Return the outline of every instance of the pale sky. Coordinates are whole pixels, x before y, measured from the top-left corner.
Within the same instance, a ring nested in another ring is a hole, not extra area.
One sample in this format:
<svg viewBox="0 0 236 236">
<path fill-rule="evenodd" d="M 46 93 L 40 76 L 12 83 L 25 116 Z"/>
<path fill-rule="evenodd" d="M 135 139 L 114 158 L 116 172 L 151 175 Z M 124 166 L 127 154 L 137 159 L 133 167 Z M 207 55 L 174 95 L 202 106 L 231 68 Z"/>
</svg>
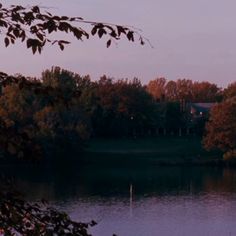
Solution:
<svg viewBox="0 0 236 236">
<path fill-rule="evenodd" d="M 81 16 L 89 20 L 103 21 L 120 24 L 131 25 L 142 29 L 144 34 L 152 43 L 155 48 L 130 43 L 125 40 L 120 41 L 117 46 L 113 45 L 110 49 L 106 49 L 106 41 L 95 39 L 83 42 L 74 42 L 62 52 L 57 47 L 47 47 L 41 55 L 33 56 L 31 52 L 19 44 L 5 49 L 2 37 L 0 44 L 1 49 L 0 53 L 1 57 L 0 70 L 11 74 L 18 73 L 33 76 L 39 76 L 43 70 L 55 65 L 82 74 L 80 75 L 90 74 L 93 79 L 97 79 L 104 74 L 117 78 L 129 78 L 138 77 L 144 83 L 157 77 L 164 77 L 171 79 L 186 78 L 199 81 L 206 80 L 216 83 L 220 86 L 224 86 L 236 80 L 236 0 L 134 0 L 117 1 L 111 0 L 53 0 L 49 1 L 41 0 L 32 1 L 26 0 L 19 1 L 15 0 L 0 1 L 5 5 L 15 4 L 28 5 L 37 5 L 52 7 L 49 10 L 62 15 Z"/>
</svg>

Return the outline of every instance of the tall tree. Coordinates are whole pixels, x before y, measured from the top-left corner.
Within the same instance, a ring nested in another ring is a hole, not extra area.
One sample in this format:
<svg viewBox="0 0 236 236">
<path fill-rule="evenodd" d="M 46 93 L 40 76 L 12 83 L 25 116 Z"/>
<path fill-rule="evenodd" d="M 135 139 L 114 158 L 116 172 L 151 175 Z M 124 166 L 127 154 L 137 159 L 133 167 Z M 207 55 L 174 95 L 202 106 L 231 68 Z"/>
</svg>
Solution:
<svg viewBox="0 0 236 236">
<path fill-rule="evenodd" d="M 236 97 L 227 100 L 214 106 L 210 113 L 210 118 L 206 126 L 206 135 L 203 141 L 205 148 L 209 149 L 218 149 L 224 152 L 226 158 L 230 156 L 232 157 L 236 157 Z"/>
<path fill-rule="evenodd" d="M 32 90 L 28 90 L 27 88 L 21 89 L 18 84 L 11 84 L 4 88 L 0 97 L 0 125 L 1 123 L 0 142 L 1 150 L 5 155 L 9 154 L 21 158 L 25 157 L 26 152 L 28 157 L 32 157 L 32 152 L 35 152 L 34 158 L 37 158 L 36 146 L 32 139 L 35 137 L 36 130 L 34 126 L 33 117 L 34 112 L 39 108 L 38 104 L 37 97 Z"/>
<path fill-rule="evenodd" d="M 230 84 L 229 83 L 228 87 L 223 90 L 223 98 L 224 100 L 230 98 L 232 98 L 236 96 L 236 82 L 234 82 Z"/>
<path fill-rule="evenodd" d="M 147 90 L 153 97 L 156 101 L 161 101 L 165 99 L 166 90 L 165 92 L 166 86 L 166 82 L 167 82 L 165 78 L 158 78 L 154 80 L 152 80 L 150 81 L 147 86 Z"/>
<path fill-rule="evenodd" d="M 178 79 L 176 82 L 176 86 L 178 94 L 178 101 L 183 100 L 188 101 L 186 102 L 192 101 L 192 80 L 186 79 Z"/>
<path fill-rule="evenodd" d="M 170 101 L 177 101 L 178 97 L 177 85 L 175 81 L 171 80 L 172 81 L 168 81 L 166 85 L 166 98 Z"/>
</svg>

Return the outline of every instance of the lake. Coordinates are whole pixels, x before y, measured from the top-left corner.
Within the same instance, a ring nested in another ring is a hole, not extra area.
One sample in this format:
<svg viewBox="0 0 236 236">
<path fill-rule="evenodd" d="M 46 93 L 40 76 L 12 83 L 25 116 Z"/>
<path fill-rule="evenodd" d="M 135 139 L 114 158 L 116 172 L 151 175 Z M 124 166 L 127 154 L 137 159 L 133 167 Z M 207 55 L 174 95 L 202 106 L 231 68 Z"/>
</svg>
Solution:
<svg viewBox="0 0 236 236">
<path fill-rule="evenodd" d="M 69 213 L 72 218 L 79 221 L 86 221 L 94 220 L 99 223 L 89 231 L 95 236 L 110 236 L 114 233 L 119 236 L 151 236 L 156 235 L 165 236 L 193 236 L 206 235 L 213 236 L 236 235 L 236 170 L 227 168 L 207 167 L 131 167 L 111 167 L 89 166 L 75 166 L 71 167 L 43 168 L 29 167 L 20 168 L 6 167 L 1 167 L 0 171 L 14 177 L 18 187 L 25 192 L 27 198 L 34 201 L 45 197 L 56 207 Z"/>
</svg>

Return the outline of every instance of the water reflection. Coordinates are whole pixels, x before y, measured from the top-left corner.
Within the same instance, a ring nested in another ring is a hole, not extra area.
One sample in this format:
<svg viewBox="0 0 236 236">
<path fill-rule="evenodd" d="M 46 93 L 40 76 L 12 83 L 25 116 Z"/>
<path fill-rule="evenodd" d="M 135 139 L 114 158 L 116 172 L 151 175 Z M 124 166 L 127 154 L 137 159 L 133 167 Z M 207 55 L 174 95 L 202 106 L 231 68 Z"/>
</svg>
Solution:
<svg viewBox="0 0 236 236">
<path fill-rule="evenodd" d="M 11 176 L 15 176 L 16 182 L 20 189 L 24 191 L 28 199 L 34 200 L 44 198 L 48 199 L 60 208 L 69 212 L 74 219 L 87 221 L 94 219 L 100 223 L 91 231 L 96 235 L 101 236 L 112 235 L 115 231 L 118 235 L 131 236 L 170 235 L 236 235 L 236 228 L 235 224 L 236 212 L 236 171 L 232 169 L 227 169 L 207 167 L 147 167 L 123 168 L 117 167 L 109 168 L 93 166 L 74 166 L 67 168 L 62 167 L 52 168 L 17 168 L 7 167 L 1 168 L 1 172 Z"/>
<path fill-rule="evenodd" d="M 135 189 L 135 197 L 144 197 L 156 195 L 191 195 L 202 194 L 206 192 L 227 192 L 234 193 L 236 190 L 236 170 L 228 169 L 205 167 L 166 167 L 136 168 L 106 168 L 90 166 L 78 167 L 73 166 L 68 169 L 64 169 L 63 167 L 51 168 L 24 167 L 20 168 L 5 167 L 0 169 L 1 172 L 15 178 L 17 183 L 26 193 L 30 192 L 31 198 L 45 196 L 52 200 L 56 200 L 80 197 L 102 196 L 106 197 L 119 196 L 129 196 L 131 189 Z"/>
<path fill-rule="evenodd" d="M 130 209 L 130 217 L 134 216 L 133 215 L 133 186 L 134 185 L 130 184 L 130 197 L 129 195 L 130 203 L 130 207 L 129 205 Z"/>
</svg>

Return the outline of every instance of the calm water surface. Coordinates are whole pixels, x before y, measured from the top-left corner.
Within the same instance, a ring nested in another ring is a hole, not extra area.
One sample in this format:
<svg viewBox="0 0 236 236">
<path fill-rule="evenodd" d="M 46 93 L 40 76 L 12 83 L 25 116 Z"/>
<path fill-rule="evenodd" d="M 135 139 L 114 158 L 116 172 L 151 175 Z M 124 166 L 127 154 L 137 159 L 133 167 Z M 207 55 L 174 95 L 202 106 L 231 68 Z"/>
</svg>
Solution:
<svg viewBox="0 0 236 236">
<path fill-rule="evenodd" d="M 46 169 L 32 168 L 17 169 L 3 167 L 1 171 L 15 177 L 18 186 L 24 190 L 28 199 L 33 200 L 45 198 L 60 209 L 68 212 L 73 219 L 86 222 L 92 219 L 98 222 L 97 226 L 93 227 L 90 232 L 95 236 L 110 236 L 114 233 L 120 236 L 184 236 L 195 236 L 206 235 L 213 236 L 236 235 L 236 170 L 206 167 L 128 167 L 99 167 L 93 166 Z"/>
</svg>

